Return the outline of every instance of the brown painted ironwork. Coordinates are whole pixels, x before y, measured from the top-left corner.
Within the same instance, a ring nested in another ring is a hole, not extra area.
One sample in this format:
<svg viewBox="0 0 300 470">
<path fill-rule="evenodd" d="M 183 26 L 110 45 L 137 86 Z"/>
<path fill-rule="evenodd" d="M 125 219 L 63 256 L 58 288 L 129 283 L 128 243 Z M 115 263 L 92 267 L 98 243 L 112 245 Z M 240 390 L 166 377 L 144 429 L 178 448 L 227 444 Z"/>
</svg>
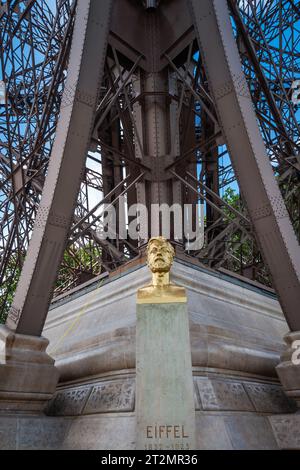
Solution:
<svg viewBox="0 0 300 470">
<path fill-rule="evenodd" d="M 300 323 L 297 312 L 299 302 L 300 170 L 300 131 L 298 106 L 292 102 L 293 82 L 300 79 L 300 19 L 298 2 L 287 0 L 226 0 L 200 1 L 176 0 L 168 1 L 118 0 L 101 2 L 104 6 L 97 10 L 97 0 L 38 0 L 25 1 L 3 1 L 0 9 L 1 63 L 0 90 L 0 231 L 0 308 L 3 319 L 9 310 L 8 326 L 22 333 L 40 334 L 53 293 L 58 296 L 106 272 L 112 271 L 143 253 L 146 240 L 117 237 L 104 240 L 99 235 L 103 218 L 102 207 L 109 203 L 117 208 L 118 217 L 126 217 L 127 207 L 141 202 L 149 207 L 154 203 L 180 204 L 202 202 L 205 208 L 205 243 L 201 250 L 188 253 L 195 261 L 214 269 L 227 269 L 276 289 L 291 329 L 299 329 Z M 186 242 L 182 240 L 174 240 L 178 253 L 184 254 Z M 92 34 L 102 34 L 100 43 L 91 47 Z M 81 8 L 87 13 L 88 5 L 96 15 L 80 15 Z M 159 233 L 162 219 L 158 216 L 154 223 Z M 96 76 L 102 69 L 101 82 L 96 86 Z M 74 76 L 83 78 L 85 85 L 79 85 Z M 81 33 L 87 24 L 86 44 Z M 18 287 L 13 301 L 13 295 L 19 277 Z M 237 195 L 231 198 L 231 187 Z"/>
</svg>

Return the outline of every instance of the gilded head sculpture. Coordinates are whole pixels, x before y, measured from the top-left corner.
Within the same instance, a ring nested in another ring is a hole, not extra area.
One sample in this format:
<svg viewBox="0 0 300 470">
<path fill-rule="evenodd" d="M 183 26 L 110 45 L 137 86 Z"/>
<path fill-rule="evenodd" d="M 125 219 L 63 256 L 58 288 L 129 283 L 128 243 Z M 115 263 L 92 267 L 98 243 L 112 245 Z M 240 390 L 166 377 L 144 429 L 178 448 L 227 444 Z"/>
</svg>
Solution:
<svg viewBox="0 0 300 470">
<path fill-rule="evenodd" d="M 147 252 L 147 259 L 148 265 L 152 273 L 166 273 L 170 271 L 173 261 L 175 253 L 174 249 L 170 243 L 165 238 L 160 236 L 161 237 L 155 237 L 150 239 L 148 243 Z"/>
</svg>

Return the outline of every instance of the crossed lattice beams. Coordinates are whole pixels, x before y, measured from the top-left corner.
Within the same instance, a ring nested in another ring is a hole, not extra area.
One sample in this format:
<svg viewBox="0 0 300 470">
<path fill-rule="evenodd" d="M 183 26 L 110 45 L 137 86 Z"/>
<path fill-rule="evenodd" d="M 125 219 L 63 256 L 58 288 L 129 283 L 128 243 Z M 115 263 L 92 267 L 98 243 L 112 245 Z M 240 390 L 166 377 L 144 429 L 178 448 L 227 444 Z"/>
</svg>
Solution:
<svg viewBox="0 0 300 470">
<path fill-rule="evenodd" d="M 0 9 L 0 38 L 3 48 L 0 55 L 1 77 L 5 85 L 6 103 L 0 106 L 0 218 L 1 222 L 0 245 L 0 272 L 2 309 L 10 304 L 15 281 L 20 271 L 32 232 L 34 220 L 40 200 L 57 123 L 68 62 L 76 2 L 69 0 L 56 0 L 55 8 L 50 8 L 46 0 L 38 1 L 8 1 Z M 114 46 L 110 46 L 108 54 L 91 143 L 66 252 L 57 283 L 56 295 L 106 271 L 111 271 L 139 254 L 140 248 L 136 241 L 100 240 L 97 234 L 101 225 L 101 204 L 105 202 L 118 206 L 121 195 L 126 195 L 128 201 L 136 202 L 135 188 L 149 169 L 145 163 L 136 158 L 136 148 L 143 157 L 142 129 L 138 129 L 133 117 L 139 103 L 143 103 L 147 96 L 144 92 L 136 93 L 135 82 L 140 73 L 142 56 L 137 53 L 135 61 L 125 59 Z M 269 284 L 269 277 L 256 245 L 250 224 L 240 225 L 241 217 L 247 219 L 247 211 L 241 197 L 238 206 L 231 207 L 224 199 L 225 190 L 233 186 L 237 190 L 234 171 L 218 123 L 218 119 L 208 85 L 201 57 L 197 50 L 197 42 L 192 40 L 180 58 L 165 56 L 169 75 L 175 85 L 165 96 L 177 111 L 177 123 L 180 127 L 181 153 L 167 169 L 184 188 L 187 200 L 204 202 L 207 211 L 205 247 L 194 255 L 203 263 L 216 268 L 224 267 L 242 273 L 248 268 L 256 280 Z M 288 0 L 230 1 L 234 29 L 243 65 L 264 140 L 296 231 L 300 234 L 299 179 L 300 163 L 299 152 L 300 136 L 298 107 L 291 102 L 292 82 L 300 78 L 300 26 L 299 3 Z"/>
</svg>

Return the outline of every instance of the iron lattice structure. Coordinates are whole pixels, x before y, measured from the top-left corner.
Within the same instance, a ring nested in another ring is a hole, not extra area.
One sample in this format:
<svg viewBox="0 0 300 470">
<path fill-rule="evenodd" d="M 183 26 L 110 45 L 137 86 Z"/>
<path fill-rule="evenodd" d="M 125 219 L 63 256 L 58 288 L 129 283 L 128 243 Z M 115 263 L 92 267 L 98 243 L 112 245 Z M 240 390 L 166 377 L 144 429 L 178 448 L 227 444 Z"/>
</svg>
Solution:
<svg viewBox="0 0 300 470">
<path fill-rule="evenodd" d="M 111 271 L 139 256 L 145 240 L 113 239 L 100 237 L 103 203 L 114 204 L 126 219 L 128 206 L 153 195 L 145 176 L 151 166 L 146 156 L 155 153 L 171 156 L 162 172 L 169 172 L 173 179 L 172 188 L 163 188 L 158 184 L 158 194 L 177 193 L 179 202 L 195 203 L 200 200 L 205 206 L 205 242 L 202 249 L 186 255 L 214 269 L 224 268 L 271 286 L 269 274 L 261 256 L 243 198 L 239 191 L 236 176 L 222 132 L 195 34 L 189 29 L 179 43 L 173 43 L 160 59 L 165 65 L 154 77 L 149 77 L 143 54 L 123 43 L 114 31 L 110 32 L 100 95 L 76 208 L 54 294 L 61 294 L 100 274 Z M 1 53 L 0 154 L 0 285 L 0 312 L 4 316 L 8 311 L 28 246 L 41 197 L 56 129 L 67 72 L 76 7 L 76 0 L 1 1 L 0 14 Z M 292 101 L 293 83 L 300 78 L 300 2 L 289 0 L 228 0 L 232 25 L 263 139 L 296 233 L 300 237 L 300 134 L 298 106 Z M 149 124 L 153 112 L 164 137 L 164 145 L 151 142 Z M 127 1 L 143 8 L 150 2 Z M 184 252 L 184 241 L 177 242 L 178 252 Z"/>
</svg>

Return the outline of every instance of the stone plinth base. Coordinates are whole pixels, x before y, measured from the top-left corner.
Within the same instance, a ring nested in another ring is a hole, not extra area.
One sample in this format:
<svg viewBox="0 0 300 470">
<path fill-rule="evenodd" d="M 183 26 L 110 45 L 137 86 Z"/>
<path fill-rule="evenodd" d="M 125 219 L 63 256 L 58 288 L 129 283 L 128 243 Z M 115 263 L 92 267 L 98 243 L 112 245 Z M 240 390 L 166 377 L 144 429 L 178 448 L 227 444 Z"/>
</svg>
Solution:
<svg viewBox="0 0 300 470">
<path fill-rule="evenodd" d="M 135 415 L 131 413 L 111 413 L 109 414 L 75 417 L 1 416 L 0 421 L 0 450 L 132 450 L 136 449 Z M 196 449 L 207 450 L 279 450 L 273 433 L 271 425 L 267 416 L 259 416 L 247 413 L 205 413 L 198 411 L 196 415 L 196 428 L 197 432 Z"/>
<path fill-rule="evenodd" d="M 240 281 L 232 279 L 220 273 L 216 275 L 199 268 L 175 260 L 170 281 L 185 288 L 187 293 L 192 357 L 193 367 L 214 369 L 244 376 L 279 381 L 275 369 L 285 348 L 283 340 L 288 328 L 278 302 L 273 295 Z M 49 353 L 54 359 L 60 374 L 60 385 L 72 383 L 85 383 L 87 377 L 95 377 L 121 370 L 135 369 L 136 297 L 137 290 L 150 282 L 149 269 L 145 266 L 106 281 L 99 288 L 97 283 L 67 296 L 53 304 L 49 313 L 43 335 L 50 340 Z"/>
<path fill-rule="evenodd" d="M 60 383 L 54 396 L 47 407 L 47 416 L 0 415 L 0 449 L 134 449 L 136 444 L 135 388 L 136 291 L 150 282 L 149 270 L 145 265 L 106 281 L 98 288 L 98 283 L 76 291 L 52 304 L 43 335 L 51 340 L 48 351 L 60 373 Z M 185 287 L 187 292 L 194 384 L 196 419 L 196 449 L 279 449 L 273 430 L 273 419 L 286 415 L 291 421 L 295 418 L 293 405 L 284 393 L 275 370 L 285 349 L 282 339 L 289 329 L 275 297 L 262 289 L 234 279 L 222 273 L 216 273 L 176 260 L 173 265 L 172 282 Z M 16 362 L 27 362 L 22 357 Z"/>
<path fill-rule="evenodd" d="M 56 389 L 59 375 L 57 370 L 54 366 L 54 360 L 48 356 L 45 352 L 49 342 L 44 338 L 19 335 L 15 334 L 4 326 L 0 326 L 0 412 L 41 412 L 47 403 L 52 397 Z"/>
</svg>

